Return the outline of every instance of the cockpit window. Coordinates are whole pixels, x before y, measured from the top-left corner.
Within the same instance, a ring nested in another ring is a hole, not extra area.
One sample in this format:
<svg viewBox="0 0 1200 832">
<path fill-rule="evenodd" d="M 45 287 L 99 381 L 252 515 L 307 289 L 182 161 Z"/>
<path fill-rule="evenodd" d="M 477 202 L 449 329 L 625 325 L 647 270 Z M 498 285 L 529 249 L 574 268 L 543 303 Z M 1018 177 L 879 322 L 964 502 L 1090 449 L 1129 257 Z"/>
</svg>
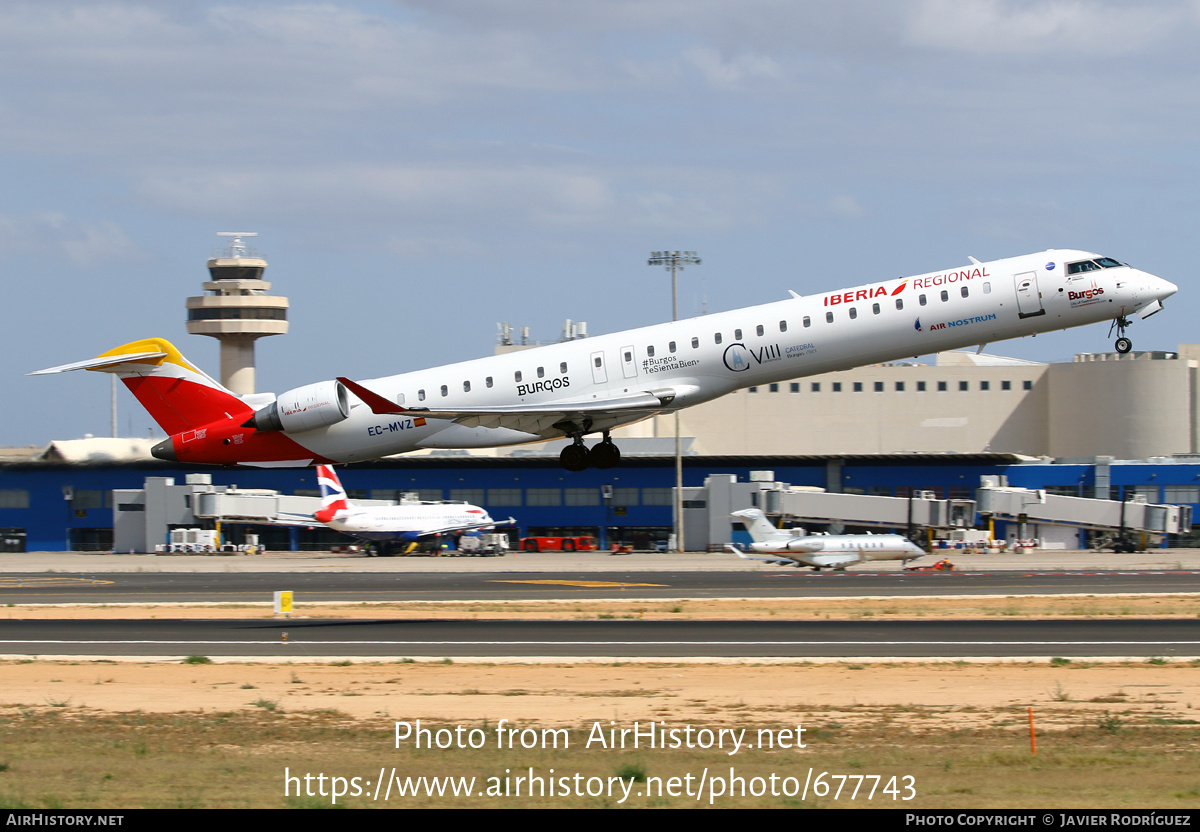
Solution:
<svg viewBox="0 0 1200 832">
<path fill-rule="evenodd" d="M 1104 257 L 1099 257 L 1094 260 L 1088 260 L 1067 264 L 1067 274 L 1072 275 L 1109 268 L 1120 267 L 1127 265 L 1112 258 Z"/>
</svg>

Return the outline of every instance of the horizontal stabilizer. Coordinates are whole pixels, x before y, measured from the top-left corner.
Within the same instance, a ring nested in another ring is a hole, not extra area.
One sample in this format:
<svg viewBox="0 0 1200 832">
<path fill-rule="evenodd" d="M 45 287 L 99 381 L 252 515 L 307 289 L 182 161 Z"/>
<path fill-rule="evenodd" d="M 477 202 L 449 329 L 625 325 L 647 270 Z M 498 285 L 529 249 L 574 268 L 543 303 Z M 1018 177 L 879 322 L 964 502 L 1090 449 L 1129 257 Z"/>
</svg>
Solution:
<svg viewBox="0 0 1200 832">
<path fill-rule="evenodd" d="M 140 361 L 150 361 L 167 357 L 168 353 L 159 351 L 116 355 L 108 355 L 31 372 L 26 375 L 37 375 L 61 373 L 83 369 L 100 370 L 122 364 Z"/>
</svg>

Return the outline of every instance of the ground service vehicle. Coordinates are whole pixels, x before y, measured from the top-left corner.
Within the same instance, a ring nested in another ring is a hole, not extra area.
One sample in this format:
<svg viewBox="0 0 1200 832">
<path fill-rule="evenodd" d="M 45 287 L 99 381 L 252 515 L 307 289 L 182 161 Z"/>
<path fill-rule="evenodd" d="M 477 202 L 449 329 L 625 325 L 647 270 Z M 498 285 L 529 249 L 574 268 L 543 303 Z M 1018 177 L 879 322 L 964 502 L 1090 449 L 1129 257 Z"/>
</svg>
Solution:
<svg viewBox="0 0 1200 832">
<path fill-rule="evenodd" d="M 599 549 L 598 540 L 594 537 L 589 536 L 567 537 L 538 536 L 522 538 L 520 542 L 521 551 L 594 551 Z"/>
</svg>

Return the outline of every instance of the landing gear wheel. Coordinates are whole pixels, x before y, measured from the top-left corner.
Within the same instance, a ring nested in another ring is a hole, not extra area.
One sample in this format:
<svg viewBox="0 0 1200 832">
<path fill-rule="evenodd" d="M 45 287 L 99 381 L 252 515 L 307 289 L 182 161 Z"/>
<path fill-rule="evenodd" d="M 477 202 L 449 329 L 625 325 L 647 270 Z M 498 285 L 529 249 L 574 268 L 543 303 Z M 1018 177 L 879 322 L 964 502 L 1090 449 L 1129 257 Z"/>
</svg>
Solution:
<svg viewBox="0 0 1200 832">
<path fill-rule="evenodd" d="M 591 448 L 588 454 L 588 460 L 592 466 L 598 469 L 607 469 L 612 468 L 619 464 L 621 456 L 618 448 L 611 440 L 606 439 Z"/>
<path fill-rule="evenodd" d="M 1132 342 L 1129 338 L 1125 336 L 1125 331 L 1131 322 L 1126 316 L 1122 315 L 1114 319 L 1110 329 L 1109 336 L 1115 330 L 1118 337 L 1115 343 L 1115 348 L 1118 354 L 1124 355 L 1130 352 L 1132 348 Z"/>
<path fill-rule="evenodd" d="M 565 447 L 560 454 L 560 463 L 568 471 L 577 472 L 585 470 L 589 464 L 589 451 L 581 440 L 577 439 L 574 443 Z"/>
</svg>

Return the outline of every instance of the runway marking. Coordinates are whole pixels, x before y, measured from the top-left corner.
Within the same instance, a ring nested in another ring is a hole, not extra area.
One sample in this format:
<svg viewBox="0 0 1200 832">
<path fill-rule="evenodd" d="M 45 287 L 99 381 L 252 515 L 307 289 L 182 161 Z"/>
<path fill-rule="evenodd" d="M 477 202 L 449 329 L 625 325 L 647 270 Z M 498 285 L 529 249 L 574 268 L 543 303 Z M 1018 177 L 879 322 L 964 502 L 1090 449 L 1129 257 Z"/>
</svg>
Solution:
<svg viewBox="0 0 1200 832">
<path fill-rule="evenodd" d="M 1133 646 L 1200 646 L 1200 641 L 1115 641 L 1111 640 L 1077 641 L 835 641 L 809 640 L 747 641 L 598 641 L 590 640 L 568 641 L 528 640 L 519 641 L 449 640 L 421 641 L 363 640 L 299 641 L 294 639 L 284 644 L 275 639 L 263 641 L 176 640 L 0 640 L 0 645 L 194 645 L 229 646 L 271 645 L 286 648 L 290 646 L 362 646 L 366 645 L 399 646 L 687 646 L 695 647 L 710 646 L 870 646 L 893 647 L 948 646 L 969 647 L 992 646 L 1067 647 L 1110 645 Z"/>
<path fill-rule="evenodd" d="M 100 585 L 112 585 L 113 581 L 82 577 L 48 577 L 0 576 L 0 589 L 29 588 L 37 588 L 67 584 Z"/>
<path fill-rule="evenodd" d="M 587 588 L 645 587 L 668 588 L 670 585 L 646 583 L 601 581 L 589 580 L 506 580 L 497 579 L 488 582 L 497 583 L 552 585 L 569 586 Z"/>
</svg>

